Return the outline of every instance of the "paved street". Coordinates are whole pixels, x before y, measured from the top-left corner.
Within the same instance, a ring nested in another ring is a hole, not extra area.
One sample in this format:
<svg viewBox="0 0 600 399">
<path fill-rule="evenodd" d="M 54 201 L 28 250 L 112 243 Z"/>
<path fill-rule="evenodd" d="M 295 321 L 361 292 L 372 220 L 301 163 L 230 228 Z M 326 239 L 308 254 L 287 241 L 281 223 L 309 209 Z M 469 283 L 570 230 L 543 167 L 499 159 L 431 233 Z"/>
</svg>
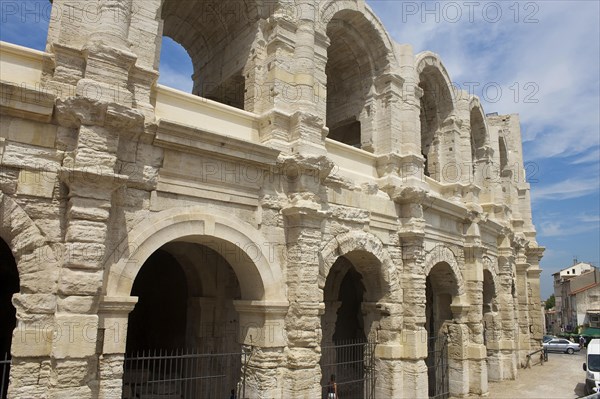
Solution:
<svg viewBox="0 0 600 399">
<path fill-rule="evenodd" d="M 569 399 L 584 396 L 585 392 L 585 373 L 581 367 L 585 360 L 585 350 L 572 355 L 555 353 L 549 353 L 549 361 L 542 366 L 538 364 L 529 369 L 519 369 L 519 380 L 494 383 L 489 383 L 489 398 L 541 398 L 548 399 L 552 398 Z"/>
</svg>

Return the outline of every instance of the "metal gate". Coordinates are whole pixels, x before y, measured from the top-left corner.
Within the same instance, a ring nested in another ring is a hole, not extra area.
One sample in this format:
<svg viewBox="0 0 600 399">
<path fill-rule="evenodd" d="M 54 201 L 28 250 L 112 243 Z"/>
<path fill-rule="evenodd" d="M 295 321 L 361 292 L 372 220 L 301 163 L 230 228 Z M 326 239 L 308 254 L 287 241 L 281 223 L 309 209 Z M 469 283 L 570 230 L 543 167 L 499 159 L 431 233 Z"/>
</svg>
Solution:
<svg viewBox="0 0 600 399">
<path fill-rule="evenodd" d="M 326 346 L 322 347 L 321 361 L 322 383 L 322 397 L 326 399 L 330 388 L 330 377 L 334 375 L 339 397 L 345 399 L 375 399 L 375 385 L 376 377 L 375 358 L 374 354 L 376 345 L 376 341 L 356 340 L 348 340 L 344 341 L 336 341 L 330 346 Z"/>
<path fill-rule="evenodd" d="M 150 351 L 143 351 L 125 356 L 123 382 L 123 399 L 167 398 L 172 399 L 223 398 L 229 398 L 233 390 L 236 398 L 245 398 L 245 385 L 246 369 L 252 353 L 252 347 L 244 347 L 241 352 L 233 353 L 202 353 L 196 349 L 166 351 L 162 350 Z"/>
<path fill-rule="evenodd" d="M 448 358 L 448 341 L 447 337 L 444 333 L 443 335 L 428 338 L 428 355 L 426 361 L 428 372 L 428 392 L 429 398 L 444 399 L 449 398 L 449 381 Z"/>
<path fill-rule="evenodd" d="M 9 353 L 0 354 L 0 399 L 7 399 L 7 393 L 9 381 L 10 371 L 11 358 Z"/>
</svg>

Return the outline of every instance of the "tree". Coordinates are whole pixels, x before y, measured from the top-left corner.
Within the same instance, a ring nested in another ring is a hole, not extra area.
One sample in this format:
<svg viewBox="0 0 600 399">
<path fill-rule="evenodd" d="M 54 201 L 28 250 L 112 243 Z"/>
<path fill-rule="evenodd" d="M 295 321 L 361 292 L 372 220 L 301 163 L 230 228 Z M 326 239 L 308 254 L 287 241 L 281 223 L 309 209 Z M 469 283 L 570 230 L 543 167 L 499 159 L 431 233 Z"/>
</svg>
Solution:
<svg viewBox="0 0 600 399">
<path fill-rule="evenodd" d="M 551 309 L 555 307 L 555 296 L 553 293 L 545 302 L 545 309 L 547 310 Z"/>
</svg>

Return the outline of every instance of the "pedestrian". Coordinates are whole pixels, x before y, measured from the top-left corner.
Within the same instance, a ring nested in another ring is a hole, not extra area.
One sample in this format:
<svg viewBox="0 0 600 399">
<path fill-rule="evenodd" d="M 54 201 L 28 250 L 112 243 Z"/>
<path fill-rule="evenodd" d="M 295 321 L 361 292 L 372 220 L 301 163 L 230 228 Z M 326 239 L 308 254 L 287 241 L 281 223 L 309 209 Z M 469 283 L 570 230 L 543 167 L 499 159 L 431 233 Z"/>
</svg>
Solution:
<svg viewBox="0 0 600 399">
<path fill-rule="evenodd" d="M 580 349 L 583 349 L 585 345 L 586 340 L 585 339 L 583 336 L 580 336 L 579 339 L 579 345 Z"/>
<path fill-rule="evenodd" d="M 235 389 L 231 389 L 231 394 L 229 399 L 237 399 L 237 395 L 236 394 Z"/>
<path fill-rule="evenodd" d="M 337 385 L 335 381 L 335 374 L 332 374 L 328 385 L 327 394 L 327 399 L 339 399 L 337 391 Z"/>
</svg>

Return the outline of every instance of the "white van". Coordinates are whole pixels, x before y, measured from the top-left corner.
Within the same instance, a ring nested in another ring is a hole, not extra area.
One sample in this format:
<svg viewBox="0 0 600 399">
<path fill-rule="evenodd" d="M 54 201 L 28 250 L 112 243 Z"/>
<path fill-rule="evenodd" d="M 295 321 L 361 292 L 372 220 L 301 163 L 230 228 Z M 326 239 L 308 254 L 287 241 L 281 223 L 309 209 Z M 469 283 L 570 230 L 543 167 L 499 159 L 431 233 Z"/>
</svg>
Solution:
<svg viewBox="0 0 600 399">
<path fill-rule="evenodd" d="M 600 339 L 592 339 L 589 343 L 587 348 L 586 363 L 583 364 L 583 370 L 586 371 L 586 391 L 590 394 L 600 392 Z"/>
</svg>

